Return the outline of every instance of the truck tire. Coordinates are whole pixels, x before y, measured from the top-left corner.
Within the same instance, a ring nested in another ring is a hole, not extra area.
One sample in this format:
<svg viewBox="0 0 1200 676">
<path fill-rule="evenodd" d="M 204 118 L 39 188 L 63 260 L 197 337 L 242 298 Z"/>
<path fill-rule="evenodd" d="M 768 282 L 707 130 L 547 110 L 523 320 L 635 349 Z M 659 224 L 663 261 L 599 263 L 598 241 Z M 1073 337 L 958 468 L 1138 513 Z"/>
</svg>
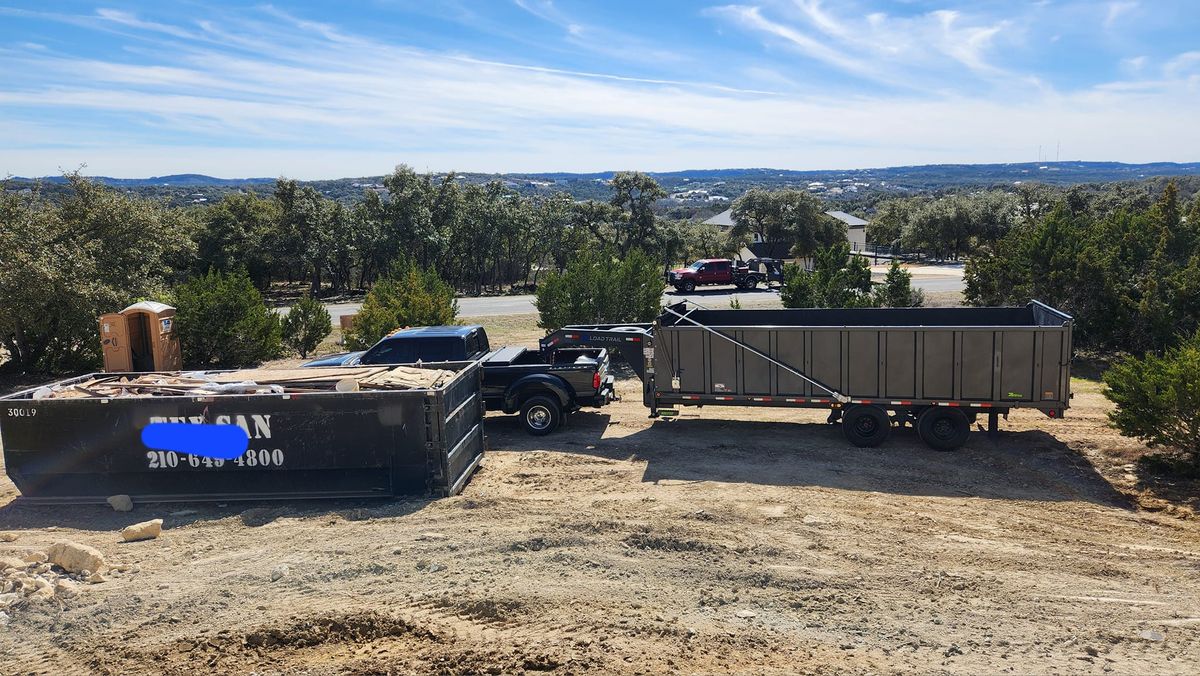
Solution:
<svg viewBox="0 0 1200 676">
<path fill-rule="evenodd" d="M 970 423 L 966 415 L 955 407 L 929 407 L 921 413 L 917 420 L 917 430 L 919 438 L 932 448 L 941 451 L 952 451 L 963 445 L 967 440 L 970 430 Z"/>
<path fill-rule="evenodd" d="M 560 425 L 562 418 L 561 404 L 554 398 L 542 395 L 537 395 L 529 398 L 522 405 L 520 412 L 522 423 L 529 434 L 536 436 L 546 435 L 553 431 Z"/>
<path fill-rule="evenodd" d="M 890 433 L 890 421 L 886 411 L 876 406 L 868 405 L 855 405 L 845 410 L 842 419 L 842 430 L 848 441 L 859 447 L 873 447 L 877 446 L 887 439 Z"/>
<path fill-rule="evenodd" d="M 690 293 L 695 291 L 696 285 L 694 281 L 689 280 L 681 283 L 677 288 L 681 291 L 685 293 Z"/>
</svg>

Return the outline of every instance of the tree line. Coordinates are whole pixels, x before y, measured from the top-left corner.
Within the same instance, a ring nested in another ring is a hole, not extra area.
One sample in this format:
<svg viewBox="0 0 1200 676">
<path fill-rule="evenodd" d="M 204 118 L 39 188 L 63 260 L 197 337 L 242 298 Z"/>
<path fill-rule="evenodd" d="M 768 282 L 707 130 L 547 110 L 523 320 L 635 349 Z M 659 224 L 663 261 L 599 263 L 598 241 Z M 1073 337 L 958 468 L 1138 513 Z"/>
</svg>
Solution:
<svg viewBox="0 0 1200 676">
<path fill-rule="evenodd" d="M 368 288 L 401 257 L 433 270 L 456 290 L 478 294 L 537 283 L 547 270 L 561 271 L 581 251 L 607 247 L 622 256 L 634 248 L 643 250 L 664 267 L 689 257 L 730 253 L 730 244 L 715 227 L 664 219 L 655 214 L 654 205 L 667 194 L 650 176 L 637 172 L 618 172 L 610 181 L 610 199 L 577 202 L 564 192 L 546 197 L 525 197 L 496 180 L 486 184 L 462 183 L 454 173 L 438 178 L 401 166 L 382 180 L 386 192 L 367 190 L 360 202 L 349 207 L 325 197 L 314 188 L 281 178 L 270 195 L 236 194 L 198 212 L 196 269 L 229 271 L 243 267 L 262 289 L 278 281 L 307 281 L 311 294 Z"/>
</svg>

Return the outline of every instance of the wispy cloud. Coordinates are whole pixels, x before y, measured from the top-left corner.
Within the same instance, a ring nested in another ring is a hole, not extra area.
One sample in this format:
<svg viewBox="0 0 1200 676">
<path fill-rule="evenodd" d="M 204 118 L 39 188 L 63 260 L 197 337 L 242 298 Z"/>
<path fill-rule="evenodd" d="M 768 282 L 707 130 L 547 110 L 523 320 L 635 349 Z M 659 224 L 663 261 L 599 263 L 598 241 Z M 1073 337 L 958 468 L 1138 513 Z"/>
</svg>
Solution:
<svg viewBox="0 0 1200 676">
<path fill-rule="evenodd" d="M 1027 160 L 1039 141 L 1058 138 L 1094 158 L 1134 160 L 1181 159 L 1200 144 L 1193 113 L 1200 101 L 1195 85 L 1200 51 L 1145 58 L 1127 81 L 1054 90 L 1027 88 L 1016 95 L 1002 87 L 1032 76 L 998 58 L 1020 32 L 1019 22 L 949 10 L 894 16 L 878 13 L 851 15 L 812 1 L 768 7 L 730 5 L 709 11 L 701 21 L 735 29 L 728 41 L 769 41 L 771 58 L 744 61 L 733 70 L 681 68 L 656 78 L 620 61 L 592 70 L 575 63 L 486 57 L 463 49 L 427 49 L 276 8 L 206 12 L 201 19 L 105 10 L 84 14 L 44 13 L 35 17 L 115 37 L 120 49 L 77 52 L 61 41 L 38 50 L 0 42 L 0 129 L 5 129 L 0 173 L 49 173 L 86 162 L 94 173 L 141 175 L 182 171 L 310 177 L 380 173 L 399 161 L 434 170 L 590 170 L 631 167 L 653 170 L 721 166 L 839 167 L 936 162 Z M 823 90 L 813 87 L 805 61 L 866 86 Z M 572 25 L 589 26 L 566 15 L 557 18 L 568 41 Z"/>
<path fill-rule="evenodd" d="M 1115 1 L 1107 4 L 1103 25 L 1107 30 L 1116 27 L 1121 18 L 1138 8 L 1139 3 L 1132 1 Z"/>
</svg>

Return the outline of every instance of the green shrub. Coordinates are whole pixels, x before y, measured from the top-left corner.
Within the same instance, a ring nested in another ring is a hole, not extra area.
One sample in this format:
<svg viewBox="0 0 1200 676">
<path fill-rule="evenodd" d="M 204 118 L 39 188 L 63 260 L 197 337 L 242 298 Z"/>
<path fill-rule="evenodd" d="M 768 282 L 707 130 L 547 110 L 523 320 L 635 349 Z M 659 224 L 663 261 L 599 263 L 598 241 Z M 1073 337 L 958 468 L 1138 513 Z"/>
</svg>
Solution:
<svg viewBox="0 0 1200 676">
<path fill-rule="evenodd" d="M 1200 330 L 1160 355 L 1149 353 L 1142 358 L 1130 357 L 1116 363 L 1104 374 L 1105 396 L 1116 404 L 1116 409 L 1109 414 L 1110 420 L 1123 434 L 1144 440 L 1152 447 L 1160 446 L 1179 455 L 1194 466 L 1200 464 L 1200 376 Z"/>
<path fill-rule="evenodd" d="M 872 295 L 871 268 L 863 256 L 852 256 L 847 241 L 816 251 L 813 257 L 813 271 L 808 271 L 796 264 L 789 264 L 784 267 L 784 283 L 780 298 L 786 308 L 805 308 L 870 307 L 876 305 L 876 298 Z"/>
<path fill-rule="evenodd" d="M 431 269 L 423 269 L 405 258 L 393 265 L 387 274 L 376 282 L 367 296 L 346 338 L 346 344 L 352 349 L 367 349 L 395 329 L 412 326 L 430 326 L 455 324 L 458 311 L 454 290 Z"/>
<path fill-rule="evenodd" d="M 664 281 L 661 271 L 651 258 L 639 249 L 633 249 L 620 261 L 616 261 L 611 251 L 594 251 L 581 254 L 571 261 L 563 273 L 552 273 L 537 289 L 535 304 L 539 312 L 539 327 L 553 330 L 569 324 L 644 322 L 653 320 L 660 310 Z"/>
<path fill-rule="evenodd" d="M 184 366 L 190 368 L 228 367 L 233 368 L 253 365 L 277 357 L 281 350 L 281 330 L 279 316 L 266 306 L 261 295 L 244 270 L 230 273 L 211 271 L 204 275 L 190 279 L 174 289 L 174 302 L 177 309 L 175 322 L 180 341 Z"/>
<path fill-rule="evenodd" d="M 321 303 L 310 295 L 304 295 L 290 310 L 282 321 L 282 332 L 284 344 L 302 357 L 307 357 L 332 330 L 331 316 Z"/>
<path fill-rule="evenodd" d="M 923 305 L 924 299 L 923 291 L 919 289 L 912 289 L 911 284 L 912 275 L 901 267 L 898 261 L 893 259 L 882 284 L 876 287 L 873 292 L 875 305 L 881 307 L 918 307 Z"/>
</svg>

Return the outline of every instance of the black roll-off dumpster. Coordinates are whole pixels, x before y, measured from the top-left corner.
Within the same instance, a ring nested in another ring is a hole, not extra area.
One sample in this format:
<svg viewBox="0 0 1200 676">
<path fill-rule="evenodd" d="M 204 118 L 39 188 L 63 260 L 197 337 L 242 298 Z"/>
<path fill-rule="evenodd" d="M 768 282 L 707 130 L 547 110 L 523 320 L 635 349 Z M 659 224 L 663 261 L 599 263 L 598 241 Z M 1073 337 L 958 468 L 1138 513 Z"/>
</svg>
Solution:
<svg viewBox="0 0 1200 676">
<path fill-rule="evenodd" d="M 6 471 L 26 501 L 102 503 L 111 495 L 125 494 L 143 501 L 369 497 L 457 494 L 480 461 L 484 448 L 479 365 L 474 362 L 435 365 L 456 372 L 448 382 L 426 389 L 164 396 L 59 399 L 38 397 L 39 390 L 62 389 L 103 376 L 144 374 L 92 374 L 0 397 L 0 441 L 3 445 Z M 229 423 L 245 429 L 250 445 L 244 454 L 232 460 L 152 449 L 142 444 L 141 431 L 152 422 Z"/>
</svg>

